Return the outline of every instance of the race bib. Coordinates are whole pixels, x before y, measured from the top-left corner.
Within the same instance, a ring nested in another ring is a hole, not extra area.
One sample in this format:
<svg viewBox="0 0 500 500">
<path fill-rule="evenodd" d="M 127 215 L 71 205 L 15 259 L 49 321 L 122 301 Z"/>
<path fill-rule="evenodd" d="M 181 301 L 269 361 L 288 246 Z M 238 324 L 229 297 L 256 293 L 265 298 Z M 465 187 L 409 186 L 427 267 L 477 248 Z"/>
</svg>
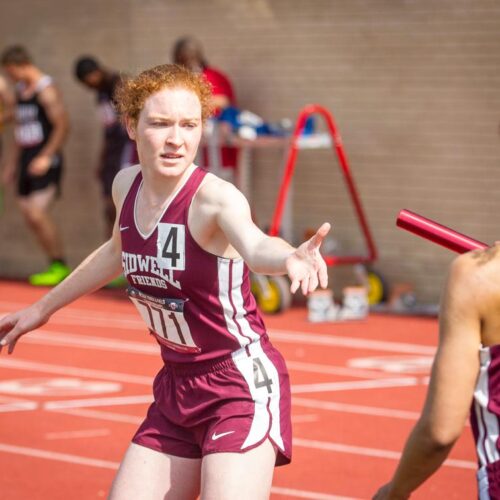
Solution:
<svg viewBox="0 0 500 500">
<path fill-rule="evenodd" d="M 28 122 L 17 125 L 15 131 L 15 136 L 16 142 L 19 146 L 24 147 L 29 147 L 37 145 L 43 142 L 43 131 L 41 123 L 37 121 Z"/>
<path fill-rule="evenodd" d="M 127 292 L 149 329 L 158 339 L 161 344 L 178 352 L 189 353 L 198 353 L 202 351 L 194 342 L 188 325 L 184 317 L 184 306 L 186 301 L 182 299 L 159 298 L 144 293 L 129 285 Z"/>
</svg>

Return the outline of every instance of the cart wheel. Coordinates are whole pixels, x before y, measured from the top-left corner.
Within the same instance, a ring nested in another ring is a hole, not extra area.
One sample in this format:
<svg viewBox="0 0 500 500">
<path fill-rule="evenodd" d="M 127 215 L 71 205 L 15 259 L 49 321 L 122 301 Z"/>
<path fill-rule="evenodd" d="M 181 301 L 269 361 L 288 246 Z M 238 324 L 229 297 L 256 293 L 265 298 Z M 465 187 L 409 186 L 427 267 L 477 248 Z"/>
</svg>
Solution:
<svg viewBox="0 0 500 500">
<path fill-rule="evenodd" d="M 381 274 L 371 269 L 367 270 L 366 278 L 368 282 L 368 302 L 370 306 L 378 304 L 387 300 L 388 291 L 388 287 L 386 282 Z"/>
<path fill-rule="evenodd" d="M 288 282 L 283 276 L 272 276 L 268 277 L 262 276 L 253 276 L 251 289 L 261 310 L 265 313 L 272 314 L 284 311 L 290 307 L 292 298 Z"/>
</svg>

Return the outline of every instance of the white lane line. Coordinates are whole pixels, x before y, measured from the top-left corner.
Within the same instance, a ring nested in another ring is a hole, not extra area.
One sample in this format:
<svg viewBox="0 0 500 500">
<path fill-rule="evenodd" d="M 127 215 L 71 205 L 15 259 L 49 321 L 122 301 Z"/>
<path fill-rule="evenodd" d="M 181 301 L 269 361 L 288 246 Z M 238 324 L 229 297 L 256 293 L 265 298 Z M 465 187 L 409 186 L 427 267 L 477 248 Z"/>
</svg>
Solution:
<svg viewBox="0 0 500 500">
<path fill-rule="evenodd" d="M 51 345 L 58 345 L 69 346 L 87 349 L 92 349 L 109 351 L 128 352 L 140 354 L 159 356 L 160 350 L 159 346 L 154 342 L 144 342 L 124 340 L 120 340 L 102 337 L 89 336 L 50 330 L 35 330 L 29 335 L 24 337 L 22 341 L 34 344 Z"/>
<path fill-rule="evenodd" d="M 153 376 L 149 377 L 108 371 L 74 367 L 72 366 L 57 365 L 37 362 L 15 358 L 10 358 L 4 357 L 0 359 L 0 368 L 4 368 L 24 370 L 46 373 L 51 373 L 102 379 L 121 382 L 141 385 L 152 386 Z"/>
<path fill-rule="evenodd" d="M 293 396 L 292 400 L 293 406 L 330 411 L 341 413 L 348 413 L 399 419 L 415 421 L 419 418 L 420 414 L 419 412 L 379 407 L 343 403 L 311 399 Z M 80 411 L 70 412 L 68 408 L 81 408 L 86 407 L 85 400 L 81 400 L 75 403 L 66 401 L 59 402 L 49 402 L 44 404 L 44 409 L 47 410 L 96 418 L 101 418 L 113 420 L 115 416 L 122 422 L 139 423 L 143 421 L 142 417 L 129 416 L 121 414 L 97 411 Z M 134 404 L 151 402 L 153 396 L 141 396 L 137 399 L 122 400 L 122 402 L 117 404 Z M 105 406 L 106 403 L 90 406 Z"/>
<path fill-rule="evenodd" d="M 388 408 L 376 407 L 343 403 L 304 398 L 294 396 L 292 399 L 292 406 L 296 406 L 315 409 L 331 411 L 341 413 L 349 413 L 399 419 L 415 421 L 420 417 L 420 413 L 418 412 Z M 470 422 L 466 421 L 465 427 L 470 427 Z"/>
<path fill-rule="evenodd" d="M 298 438 L 293 438 L 293 445 L 308 448 L 318 449 L 331 452 L 351 454 L 361 456 L 366 456 L 378 458 L 383 458 L 397 460 L 401 457 L 401 453 L 396 451 L 379 449 L 329 442 Z M 477 462 L 454 459 L 449 459 L 445 461 L 443 465 L 456 468 L 477 470 Z"/>
<path fill-rule="evenodd" d="M 48 411 L 76 416 L 95 419 L 123 423 L 132 424 L 136 426 L 142 423 L 145 417 L 140 417 L 131 415 L 102 411 L 98 410 L 82 409 L 55 409 Z"/>
<path fill-rule="evenodd" d="M 111 433 L 109 429 L 90 429 L 88 430 L 75 431 L 55 432 L 50 432 L 45 434 L 45 439 L 50 440 L 56 440 L 60 439 L 64 440 L 71 439 L 90 438 L 95 437 L 102 437 L 107 436 Z"/>
<path fill-rule="evenodd" d="M 434 356 L 436 350 L 435 346 L 368 339 L 347 337 L 328 334 L 317 334 L 309 332 L 304 332 L 275 329 L 270 329 L 268 332 L 272 340 L 278 340 L 282 342 L 295 343 L 306 345 L 339 346 L 357 349 L 428 355 Z M 73 338 L 88 339 L 84 346 L 91 347 L 88 342 L 94 341 L 97 347 L 107 345 L 122 344 L 124 349 L 128 347 L 133 349 L 148 346 L 147 351 L 154 347 L 158 350 L 156 344 L 113 339 L 102 337 L 94 337 L 72 334 Z M 36 330 L 22 340 L 26 341 L 33 341 L 37 333 L 46 334 L 50 333 L 53 337 L 62 343 L 69 333 L 47 330 Z M 128 325 L 133 329 L 142 331 L 146 334 L 146 328 L 142 322 L 136 318 L 125 319 L 121 316 L 119 328 Z M 103 315 L 98 325 L 86 325 L 107 327 L 112 326 L 113 318 Z M 78 325 L 85 325 L 89 317 L 98 318 L 93 311 L 92 314 L 82 315 Z M 44 334 L 44 340 L 51 341 L 46 338 Z"/>
<path fill-rule="evenodd" d="M 346 413 L 350 413 L 393 418 L 403 419 L 415 421 L 419 416 L 419 412 L 414 412 L 387 408 L 383 408 L 325 401 L 297 397 L 293 397 L 293 405 L 295 406 Z M 62 411 L 63 409 L 87 406 L 86 404 L 79 405 L 69 402 L 65 408 L 64 404 L 68 400 L 61 402 L 49 402 L 44 405 L 45 410 L 57 411 L 63 413 L 67 413 L 95 418 L 101 418 L 106 419 L 110 415 L 114 421 L 116 416 L 120 421 L 131 423 L 138 423 L 142 422 L 142 418 L 113 413 L 87 411 L 78 412 Z M 31 410 L 35 410 L 39 407 L 38 403 L 31 401 L 11 401 L 7 403 L 0 404 L 0 412 Z M 124 404 L 129 404 L 146 403 L 151 401 L 151 396 L 145 396 L 133 400 L 122 400 Z M 291 418 L 295 422 L 306 421 L 313 416 L 304 415 Z M 314 419 L 319 419 L 315 414 Z"/>
<path fill-rule="evenodd" d="M 93 370 L 60 365 L 55 365 L 24 360 L 17 358 L 10 358 L 4 357 L 0 359 L 0 367 L 23 370 L 27 370 L 45 373 L 50 373 L 72 375 L 132 383 L 151 387 L 153 378 L 100 370 Z M 332 402 L 303 398 L 293 397 L 293 404 L 304 407 L 340 412 L 413 420 L 418 419 L 420 413 L 402 410 Z"/>
<path fill-rule="evenodd" d="M 42 406 L 47 410 L 71 408 L 88 408 L 95 407 L 129 405 L 146 403 L 150 404 L 153 400 L 152 394 L 148 394 L 146 395 L 124 396 L 112 397 L 92 398 L 71 400 L 53 401 L 47 402 Z"/>
<path fill-rule="evenodd" d="M 65 367 L 57 368 L 58 365 L 47 364 L 15 358 L 11 358 L 0 358 L 0 365 L 9 368 L 28 369 L 50 373 L 66 374 L 86 376 L 93 378 L 104 378 L 111 380 L 140 384 L 151 385 L 153 379 L 142 376 L 72 367 Z M 389 379 L 394 374 L 375 372 L 321 364 L 288 361 L 287 364 L 290 370 L 296 370 L 313 373 L 337 374 L 360 378 L 364 378 L 368 377 L 384 379 Z M 63 342 L 74 347 L 96 348 L 95 341 L 91 346 L 87 346 L 84 339 L 73 339 L 71 334 L 63 334 Z M 97 347 L 99 349 L 103 347 L 105 350 L 116 351 L 124 350 L 119 341 L 110 346 L 110 341 L 106 341 L 104 346 Z M 143 346 L 149 346 L 149 344 L 143 344 L 137 351 L 129 346 L 124 349 L 128 352 L 138 352 L 144 354 L 146 353 Z M 148 353 L 157 357 L 159 356 L 156 348 Z M 39 343 L 40 336 L 37 332 L 35 340 L 33 343 Z M 29 335 L 24 339 L 29 340 Z M 43 340 L 42 344 L 47 344 Z M 47 337 L 53 336 L 48 334 Z"/>
<path fill-rule="evenodd" d="M 107 312 L 100 312 L 94 309 L 78 309 L 73 306 L 59 311 L 52 316 L 51 322 L 55 324 L 84 325 L 89 326 L 102 326 L 133 329 L 135 330 L 140 329 L 145 330 L 145 324 L 136 312 L 132 303 L 126 303 L 132 314 Z M 0 314 L 2 316 L 12 311 L 27 307 L 30 303 L 25 303 L 0 301 L 0 307 L 2 311 Z"/>
<path fill-rule="evenodd" d="M 27 447 L 16 446 L 0 443 L 0 452 L 27 456 L 69 463 L 113 470 L 117 470 L 119 466 L 119 462 L 115 462 L 90 458 L 71 454 L 62 453 Z M 339 496 L 316 492 L 286 488 L 272 487 L 271 490 L 273 493 L 286 495 L 289 497 L 314 499 L 319 500 L 358 500 L 350 497 Z"/>
<path fill-rule="evenodd" d="M 316 334 L 304 332 L 297 332 L 278 330 L 269 330 L 269 335 L 272 341 L 276 340 L 283 342 L 298 343 L 302 345 L 338 346 L 356 349 L 394 352 L 403 353 L 411 353 L 429 355 L 434 355 L 437 347 L 414 344 L 385 341 L 379 341 L 367 339 L 344 337 L 326 334 Z"/>
<path fill-rule="evenodd" d="M 0 397 L 0 413 L 14 412 L 21 411 L 29 411 L 36 410 L 39 406 L 38 402 L 33 401 L 29 400 L 12 397 L 1 394 Z"/>
<path fill-rule="evenodd" d="M 109 469 L 117 469 L 120 463 L 104 460 L 96 459 L 70 454 L 62 453 L 39 449 L 12 445 L 4 443 L 0 443 L 0 452 L 8 453 L 27 456 L 51 460 L 61 461 L 63 462 Z"/>
<path fill-rule="evenodd" d="M 93 370 L 60 365 L 55 365 L 24 360 L 17 358 L 10 358 L 4 357 L 0 359 L 0 367 L 23 370 L 27 370 L 45 373 L 50 373 L 83 376 L 94 378 L 125 382 L 151 387 L 153 378 L 100 370 Z M 293 397 L 293 404 L 304 407 L 340 412 L 378 416 L 404 419 L 415 420 L 419 417 L 419 413 L 410 411 L 340 403 L 325 401 L 303 398 Z"/>
<path fill-rule="evenodd" d="M 97 410 L 91 410 L 76 408 L 59 408 L 45 408 L 46 410 L 61 413 L 90 418 L 115 421 L 116 422 L 129 423 L 137 425 L 143 422 L 144 418 L 131 415 Z M 292 422 L 294 423 L 315 422 L 319 420 L 319 416 L 315 414 L 306 414 L 302 415 L 292 415 Z"/>
<path fill-rule="evenodd" d="M 36 371 L 46 373 L 55 373 L 59 374 L 83 376 L 94 378 L 102 378 L 108 380 L 133 383 L 150 386 L 153 378 L 107 371 L 56 365 L 41 363 L 18 359 L 4 358 L 0 360 L 0 367 L 12 368 L 16 369 Z M 360 381 L 338 382 L 319 384 L 309 384 L 293 386 L 292 392 L 297 393 L 331 391 L 337 390 L 360 389 L 383 387 L 417 385 L 418 379 L 410 377 L 405 378 L 393 379 L 386 378 L 372 381 Z"/>
<path fill-rule="evenodd" d="M 30 411 L 38 409 L 38 403 L 31 401 L 19 401 L 17 402 L 13 402 L 0 404 L 0 413 L 16 412 L 21 411 Z"/>
<path fill-rule="evenodd" d="M 364 369 L 340 366 L 333 366 L 328 364 L 306 363 L 308 362 L 292 361 L 286 360 L 286 364 L 289 370 L 300 371 L 312 373 L 329 374 L 339 375 L 360 378 L 389 378 L 394 376 L 394 373 L 389 373 L 381 371 L 369 370 Z"/>
<path fill-rule="evenodd" d="M 378 458 L 382 458 L 395 460 L 399 460 L 401 453 L 396 451 L 371 448 L 317 440 L 293 437 L 293 445 L 312 449 L 318 449 L 329 452 L 341 453 Z M 80 416 L 136 424 L 141 423 L 143 419 L 139 417 L 82 409 L 60 409 L 54 411 L 58 413 L 63 413 Z M 463 469 L 477 469 L 476 462 L 457 459 L 448 459 L 443 463 L 446 466 Z M 0 445 L 0 452 L 2 450 Z"/>
<path fill-rule="evenodd" d="M 322 392 L 345 391 L 380 388 L 401 387 L 415 386 L 419 384 L 419 379 L 414 377 L 399 377 L 399 378 L 357 381 L 337 382 L 295 385 L 292 385 L 291 390 L 292 394 L 296 394 Z"/>
<path fill-rule="evenodd" d="M 273 487 L 271 488 L 271 492 L 278 495 L 282 495 L 288 498 L 292 497 L 299 498 L 303 498 L 315 500 L 361 500 L 354 497 L 341 496 L 328 494 L 324 493 L 304 491 L 295 489 L 279 487 Z"/>
<path fill-rule="evenodd" d="M 268 331 L 272 340 L 276 339 L 285 342 L 300 343 L 304 345 L 316 345 L 343 346 L 352 348 L 405 353 L 412 353 L 434 355 L 436 348 L 432 346 L 388 341 L 379 341 L 371 339 L 352 338 L 327 334 L 317 334 L 292 330 L 270 329 Z M 53 324 L 62 323 L 95 326 L 125 328 L 146 331 L 146 327 L 140 318 L 136 314 L 110 313 L 102 313 L 91 310 L 77 310 L 70 308 L 57 313 L 53 318 Z M 27 305 L 23 303 L 0 301 L 0 306 L 3 311 L 11 311 Z"/>
<path fill-rule="evenodd" d="M 107 326 L 109 328 L 123 329 L 147 332 L 147 327 L 141 318 L 137 315 L 122 315 L 116 316 L 99 313 L 93 310 L 90 314 L 84 315 L 69 311 L 65 311 L 67 312 L 59 317 L 54 317 L 52 321 L 56 324 L 73 326 L 74 325 L 81 325 L 99 327 Z"/>
<path fill-rule="evenodd" d="M 309 408 L 325 410 L 343 413 L 349 413 L 374 416 L 402 419 L 415 421 L 419 418 L 420 414 L 419 412 L 409 411 L 396 409 L 350 404 L 304 398 L 294 396 L 292 399 L 292 405 Z"/>
</svg>

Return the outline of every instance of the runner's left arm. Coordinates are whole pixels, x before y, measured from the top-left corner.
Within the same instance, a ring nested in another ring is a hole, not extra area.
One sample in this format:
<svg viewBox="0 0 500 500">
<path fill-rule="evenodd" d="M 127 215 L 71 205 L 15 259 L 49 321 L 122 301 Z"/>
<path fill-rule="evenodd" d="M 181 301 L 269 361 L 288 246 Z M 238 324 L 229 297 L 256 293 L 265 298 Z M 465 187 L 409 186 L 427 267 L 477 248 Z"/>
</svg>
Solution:
<svg viewBox="0 0 500 500">
<path fill-rule="evenodd" d="M 31 173 L 37 175 L 43 175 L 48 169 L 52 163 L 52 159 L 55 154 L 60 151 L 66 139 L 69 129 L 69 119 L 62 98 L 58 89 L 53 85 L 49 85 L 39 93 L 40 101 L 49 119 L 53 126 L 53 128 L 47 142 L 36 157 L 32 161 L 29 168 Z"/>
<path fill-rule="evenodd" d="M 330 224 L 324 223 L 312 238 L 295 248 L 281 238 L 268 236 L 257 227 L 252 219 L 249 205 L 242 193 L 229 183 L 220 183 L 216 195 L 216 220 L 218 225 L 224 233 L 231 244 L 244 259 L 254 272 L 270 275 L 277 274 L 288 274 L 292 282 L 291 289 L 293 293 L 300 287 L 305 295 L 320 286 L 326 289 L 328 280 L 326 264 L 319 251 L 320 245 L 330 229 Z"/>
</svg>

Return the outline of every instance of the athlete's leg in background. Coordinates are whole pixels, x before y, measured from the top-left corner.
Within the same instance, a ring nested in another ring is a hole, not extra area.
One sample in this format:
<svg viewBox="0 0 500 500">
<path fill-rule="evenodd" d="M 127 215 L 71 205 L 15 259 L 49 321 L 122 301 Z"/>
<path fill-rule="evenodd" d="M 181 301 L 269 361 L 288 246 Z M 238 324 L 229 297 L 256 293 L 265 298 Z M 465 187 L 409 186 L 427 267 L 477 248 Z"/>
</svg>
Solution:
<svg viewBox="0 0 500 500">
<path fill-rule="evenodd" d="M 41 190 L 33 191 L 29 196 L 18 197 L 18 203 L 26 221 L 35 234 L 39 243 L 50 259 L 60 259 L 63 255 L 63 250 L 62 243 L 57 226 L 49 212 L 50 207 L 56 197 L 57 189 L 56 185 L 50 185 L 46 188 Z"/>
<path fill-rule="evenodd" d="M 200 486 L 200 477 L 201 459 L 190 459 L 178 457 L 158 452 L 131 442 L 114 480 L 108 500 L 195 500 L 199 494 Z"/>
</svg>

